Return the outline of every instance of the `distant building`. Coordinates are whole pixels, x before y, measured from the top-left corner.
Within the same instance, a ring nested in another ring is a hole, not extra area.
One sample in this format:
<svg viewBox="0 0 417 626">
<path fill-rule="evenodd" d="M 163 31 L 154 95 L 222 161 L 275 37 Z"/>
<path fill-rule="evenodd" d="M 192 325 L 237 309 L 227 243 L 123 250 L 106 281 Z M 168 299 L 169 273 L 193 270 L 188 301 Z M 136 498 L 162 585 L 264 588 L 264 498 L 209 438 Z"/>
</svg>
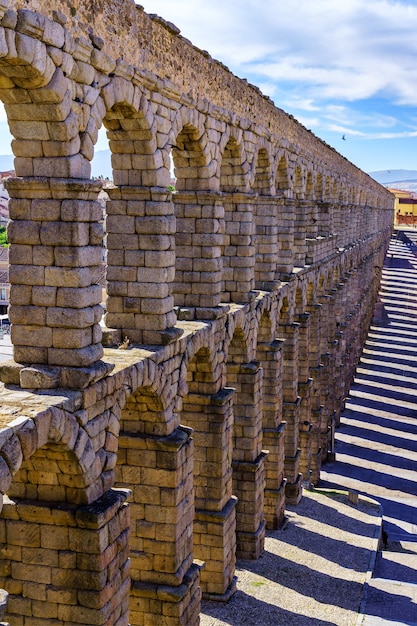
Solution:
<svg viewBox="0 0 417 626">
<path fill-rule="evenodd" d="M 2 182 L 0 182 L 0 226 L 6 226 L 9 219 L 9 208 L 8 210 L 9 195 Z"/>
<path fill-rule="evenodd" d="M 9 249 L 0 246 L 0 315 L 7 314 L 8 310 L 10 290 L 9 279 Z M 0 227 L 6 227 L 9 220 L 9 210 L 8 206 L 9 200 L 9 195 L 3 184 L 5 179 L 16 176 L 14 171 L 7 171 L 5 172 L 0 172 Z"/>
<path fill-rule="evenodd" d="M 0 315 L 3 315 L 7 313 L 9 302 L 10 285 L 9 284 L 9 252 L 8 248 L 0 247 Z"/>
<path fill-rule="evenodd" d="M 408 225 L 417 226 L 417 193 L 404 190 L 390 188 L 389 191 L 395 195 L 395 225 Z"/>
</svg>

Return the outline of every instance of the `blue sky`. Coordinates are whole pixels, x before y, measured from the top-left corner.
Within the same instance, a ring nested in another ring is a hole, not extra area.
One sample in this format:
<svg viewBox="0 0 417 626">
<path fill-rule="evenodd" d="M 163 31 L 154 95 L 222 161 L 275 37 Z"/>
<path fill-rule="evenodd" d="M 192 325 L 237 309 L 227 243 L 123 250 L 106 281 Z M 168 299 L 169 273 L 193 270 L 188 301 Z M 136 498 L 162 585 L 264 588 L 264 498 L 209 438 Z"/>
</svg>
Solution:
<svg viewBox="0 0 417 626">
<path fill-rule="evenodd" d="M 272 98 L 276 105 L 295 116 L 301 123 L 366 172 L 387 169 L 417 169 L 417 0 L 246 0 L 140 0 L 146 12 L 156 13 L 177 25 L 185 37 L 224 63 L 238 76 L 247 79 Z M 0 110 L 0 155 L 10 152 L 4 112 Z M 108 147 L 101 136 L 96 149 Z"/>
<path fill-rule="evenodd" d="M 145 11 L 158 14 L 177 25 L 184 36 L 203 49 L 207 49 L 213 57 L 221 60 L 237 75 L 259 86 L 263 92 L 271 97 L 277 106 L 292 114 L 309 129 L 365 171 L 388 169 L 417 169 L 417 1 L 357 0 L 227 0 L 142 0 Z"/>
</svg>

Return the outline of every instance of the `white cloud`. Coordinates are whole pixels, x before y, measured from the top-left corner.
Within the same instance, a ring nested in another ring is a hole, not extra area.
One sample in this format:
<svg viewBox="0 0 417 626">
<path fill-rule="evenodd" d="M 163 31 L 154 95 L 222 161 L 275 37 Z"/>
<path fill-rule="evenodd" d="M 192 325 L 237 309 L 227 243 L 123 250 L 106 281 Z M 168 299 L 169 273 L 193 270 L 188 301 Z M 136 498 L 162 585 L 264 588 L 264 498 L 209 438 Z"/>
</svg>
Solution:
<svg viewBox="0 0 417 626">
<path fill-rule="evenodd" d="M 339 98 L 351 101 L 383 93 L 403 104 L 417 104 L 417 95 L 413 85 L 417 80 L 417 66 L 415 61 L 417 54 L 417 5 L 405 1 L 373 0 L 285 0 L 263 0 L 262 4 L 255 0 L 211 0 L 210 4 L 202 0 L 153 0 L 147 8 L 145 0 L 145 10 L 155 11 L 177 24 L 192 41 L 226 63 L 240 76 L 251 74 L 259 76 L 261 82 L 285 81 L 290 84 L 302 83 L 308 87 L 307 99 L 311 97 L 315 102 L 330 98 Z"/>
</svg>

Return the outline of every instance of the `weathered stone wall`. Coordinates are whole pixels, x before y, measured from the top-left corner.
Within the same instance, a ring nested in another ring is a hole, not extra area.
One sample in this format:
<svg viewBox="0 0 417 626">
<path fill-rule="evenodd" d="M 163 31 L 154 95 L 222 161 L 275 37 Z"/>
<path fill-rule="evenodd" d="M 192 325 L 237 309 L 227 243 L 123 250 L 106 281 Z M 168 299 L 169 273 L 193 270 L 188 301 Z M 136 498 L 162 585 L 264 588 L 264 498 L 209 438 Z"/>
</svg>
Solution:
<svg viewBox="0 0 417 626">
<path fill-rule="evenodd" d="M 369 325 L 393 218 L 393 196 L 247 84 L 180 36 L 178 29 L 127 1 L 66 3 L 0 0 L 0 98 L 4 103 L 12 135 L 17 178 L 10 180 L 10 313 L 13 360 L 0 366 L 1 389 L 0 488 L 4 503 L 0 526 L 3 555 L 0 584 L 9 593 L 8 618 L 12 624 L 198 624 L 201 595 L 222 601 L 234 594 L 236 557 L 259 558 L 267 529 L 279 528 L 287 502 L 299 502 L 303 484 L 318 483 L 322 463 L 333 456 L 333 436 Z M 114 186 L 108 190 L 104 228 L 99 183 L 89 179 L 98 130 L 105 125 L 112 157 Z M 105 250 L 107 310 L 103 321 L 100 278 Z M 172 159 L 178 191 L 168 191 Z"/>
</svg>

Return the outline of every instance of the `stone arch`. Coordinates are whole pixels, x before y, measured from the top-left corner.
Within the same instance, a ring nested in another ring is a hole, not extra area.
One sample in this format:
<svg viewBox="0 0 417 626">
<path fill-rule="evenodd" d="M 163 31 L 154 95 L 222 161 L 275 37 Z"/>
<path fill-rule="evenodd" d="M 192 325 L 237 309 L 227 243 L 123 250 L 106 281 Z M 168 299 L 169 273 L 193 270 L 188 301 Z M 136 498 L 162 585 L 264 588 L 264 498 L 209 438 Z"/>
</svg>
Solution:
<svg viewBox="0 0 417 626">
<path fill-rule="evenodd" d="M 246 362 L 250 360 L 251 349 L 250 348 L 248 335 L 242 327 L 237 326 L 234 330 L 229 342 L 225 341 L 225 348 L 227 356 L 226 360 L 228 364 L 233 363 L 237 364 Z"/>
<path fill-rule="evenodd" d="M 323 175 L 321 172 L 317 172 L 317 173 L 314 186 L 316 199 L 319 201 L 323 201 L 325 197 L 326 193 L 324 189 L 323 182 L 324 184 Z"/>
<path fill-rule="evenodd" d="M 255 285 L 254 278 L 255 254 L 255 233 L 254 212 L 251 197 L 246 194 L 248 182 L 248 175 L 249 167 L 242 141 L 242 131 L 238 132 L 235 128 L 230 128 L 230 134 L 226 133 L 220 142 L 220 149 L 222 153 L 220 172 L 220 189 L 223 195 L 222 200 L 224 211 L 224 234 L 221 253 L 222 257 L 222 290 L 221 298 L 222 302 L 247 302 Z"/>
<path fill-rule="evenodd" d="M 246 185 L 247 164 L 243 146 L 235 137 L 231 136 L 228 141 L 223 151 L 221 160 L 220 175 L 220 190 L 224 192 L 232 192 L 245 191 Z"/>
<path fill-rule="evenodd" d="M 314 190 L 313 173 L 310 171 L 308 171 L 307 175 L 305 191 L 305 198 L 309 200 L 313 200 L 314 196 Z"/>
<path fill-rule="evenodd" d="M 292 323 L 292 309 L 290 301 L 288 295 L 283 295 L 280 301 L 279 312 L 279 324 L 288 324 Z"/>
<path fill-rule="evenodd" d="M 168 424 L 170 420 L 171 405 L 164 402 L 161 393 L 159 393 L 151 386 L 141 386 L 127 398 L 125 405 L 122 410 L 121 419 L 121 430 L 126 433 L 145 433 L 151 435 L 164 435 L 169 433 Z"/>
<path fill-rule="evenodd" d="M 337 202 L 339 198 L 338 197 L 338 183 L 336 179 L 333 179 L 333 181 L 331 187 L 331 192 L 332 200 L 335 202 Z"/>
<path fill-rule="evenodd" d="M 255 162 L 254 177 L 252 186 L 252 190 L 262 195 L 271 195 L 272 185 L 271 165 L 270 156 L 267 149 L 264 147 L 260 147 L 256 156 Z"/>
<path fill-rule="evenodd" d="M 127 495 L 125 490 L 113 490 L 114 476 L 105 466 L 106 460 L 105 447 L 114 449 L 113 445 L 107 446 L 106 416 L 101 415 L 84 427 L 79 424 L 73 414 L 55 407 L 39 414 L 32 419 L 15 420 L 10 445 L 2 445 L 0 466 L 6 461 L 11 467 L 23 459 L 4 500 L 1 519 L 8 550 L 4 552 L 4 573 L 3 583 L 9 595 L 8 618 L 12 624 L 20 618 L 20 606 L 28 601 L 26 581 L 38 589 L 53 586 L 57 597 L 53 601 L 44 594 L 38 596 L 38 609 L 43 621 L 55 616 L 69 606 L 61 597 L 75 596 L 90 587 L 89 583 L 102 568 L 109 550 L 117 571 L 113 574 L 119 600 L 126 602 L 130 587 L 128 551 L 129 519 L 123 503 Z M 95 580 L 94 585 L 95 606 L 103 607 L 102 618 L 112 624 L 113 618 L 100 602 L 102 589 L 109 583 L 108 579 L 101 583 Z M 85 617 L 85 606 L 82 621 L 90 622 L 90 617 Z"/>
<path fill-rule="evenodd" d="M 143 94 L 141 89 L 122 77 L 116 76 L 103 90 L 103 101 L 106 111 L 103 121 L 109 141 L 115 186 L 107 189 L 110 200 L 106 205 L 107 281 L 106 326 L 120 330 L 118 338 L 120 343 L 127 337 L 131 342 L 150 343 L 161 343 L 157 331 L 173 326 L 176 318 L 173 309 L 172 285 L 175 265 L 174 238 L 175 217 L 167 188 L 169 181 L 169 157 L 166 152 L 166 146 L 158 147 L 157 135 L 158 127 L 150 104 Z M 145 310 L 155 318 L 152 331 L 143 322 Z M 156 215 L 152 208 L 155 201 L 159 202 L 160 211 Z"/>
<path fill-rule="evenodd" d="M 331 201 L 332 200 L 331 193 L 331 179 L 330 175 L 327 175 L 325 179 L 325 189 L 324 194 L 325 192 L 325 198 L 327 201 Z"/>
<path fill-rule="evenodd" d="M 196 115 L 192 116 L 190 112 L 184 110 L 183 115 L 176 119 L 172 129 L 170 138 L 172 149 L 172 155 L 176 189 L 178 192 L 202 189 L 206 190 L 210 189 L 211 182 L 216 172 L 212 171 L 213 167 L 208 152 L 208 146 L 207 137 L 202 118 L 198 118 Z"/>
<path fill-rule="evenodd" d="M 282 155 L 279 160 L 277 169 L 276 174 L 275 184 L 276 190 L 284 192 L 289 190 L 290 186 L 287 159 L 285 155 Z"/>
<path fill-rule="evenodd" d="M 264 310 L 261 315 L 258 324 L 257 338 L 257 342 L 267 343 L 272 341 L 274 338 L 274 331 L 270 313 Z"/>
<path fill-rule="evenodd" d="M 187 387 L 189 393 L 196 393 L 213 394 L 218 391 L 218 381 L 215 376 L 215 367 L 213 357 L 207 347 L 201 347 L 188 362 L 187 371 Z"/>
<path fill-rule="evenodd" d="M 303 285 L 299 283 L 297 286 L 295 296 L 295 314 L 298 315 L 302 314 L 305 310 L 306 303 L 305 302 L 305 296 L 304 292 Z"/>
<path fill-rule="evenodd" d="M 0 74 L 5 77 L 2 86 L 12 87 L 16 86 L 25 89 L 36 89 L 46 86 L 53 77 L 56 67 L 48 53 L 47 46 L 41 39 L 31 38 L 31 45 L 25 47 L 24 33 L 27 28 L 30 32 L 34 13 L 20 9 L 18 13 L 18 22 L 16 26 L 16 31 L 10 30 L 10 36 L 8 40 L 4 38 L 2 43 L 8 48 L 6 53 L 3 49 L 0 61 Z M 36 15 L 39 31 L 43 31 L 47 23 L 52 24 L 49 19 L 40 15 Z M 58 25 L 54 25 L 58 39 L 64 43 L 64 31 Z"/>
<path fill-rule="evenodd" d="M 309 280 L 307 286 L 307 294 L 306 292 L 307 305 L 310 305 L 314 303 L 316 299 L 316 289 L 315 284 L 313 280 Z"/>
<path fill-rule="evenodd" d="M 13 478 L 7 492 L 10 497 L 48 502 L 65 502 L 77 504 L 89 504 L 111 487 L 114 481 L 113 466 L 107 467 L 108 453 L 104 444 L 98 455 L 96 451 L 99 436 L 94 442 L 84 428 L 78 424 L 75 416 L 63 410 L 55 409 L 36 422 L 26 418 L 18 423 L 8 442 L 3 445 L 0 454 L 9 467 L 10 473 Z M 108 425 L 101 419 L 101 431 L 106 433 Z"/>
<path fill-rule="evenodd" d="M 325 273 L 321 267 L 321 271 L 319 273 L 317 287 L 317 295 L 320 296 L 324 295 L 326 287 L 325 280 Z"/>
<path fill-rule="evenodd" d="M 271 162 L 269 150 L 262 146 L 258 150 L 254 163 L 252 191 L 257 194 L 254 204 L 255 235 L 255 289 L 264 289 L 275 280 L 277 268 L 277 252 L 278 214 L 277 205 L 274 198 L 275 190 L 272 179 Z"/>
<path fill-rule="evenodd" d="M 157 142 L 157 125 L 151 108 L 141 89 L 122 77 L 117 76 L 102 90 L 103 102 L 106 110 L 103 120 L 109 142 L 113 172 L 113 181 L 116 186 L 168 186 L 169 180 L 169 160 L 163 149 L 159 148 Z"/>
<path fill-rule="evenodd" d="M 15 362 L 46 365 L 93 366 L 103 355 L 99 322 L 101 318 L 101 287 L 96 283 L 102 257 L 101 242 L 104 229 L 97 223 L 100 212 L 95 204 L 100 186 L 90 181 L 92 150 L 89 127 L 90 105 L 81 101 L 89 86 L 76 83 L 66 75 L 63 68 L 55 67 L 41 38 L 44 30 L 64 43 L 64 31 L 62 26 L 30 11 L 20 11 L 16 28 L 26 34 L 10 31 L 9 41 L 18 41 L 19 54 L 30 55 L 20 65 L 19 58 L 12 61 L 28 78 L 27 89 L 11 87 L 12 81 L 2 83 L 2 100 L 15 99 L 5 105 L 11 133 L 15 138 L 12 143 L 17 177 L 8 181 L 10 200 L 9 206 L 10 222 L 9 228 L 10 258 L 24 245 L 36 248 L 37 260 L 31 255 L 23 273 L 21 261 L 10 263 L 11 302 L 20 289 L 30 287 L 32 293 L 22 306 L 10 306 Z M 32 81 L 31 71 L 41 58 L 44 65 L 45 79 Z M 76 274 L 81 266 L 86 269 L 83 283 L 63 279 L 63 273 Z M 43 315 L 33 315 L 34 302 L 43 307 Z M 5 63 L 0 72 L 13 76 L 15 70 L 8 72 L 7 60 L 1 59 Z M 94 100 L 99 90 L 92 86 L 88 95 Z M 28 210 L 24 214 L 17 208 L 23 200 Z M 42 387 L 45 383 L 39 374 L 36 386 Z M 51 297 L 52 288 L 57 297 L 44 298 L 47 290 Z M 35 23 L 36 40 L 27 34 L 33 33 Z M 88 290 L 88 306 L 83 296 Z M 63 386 L 69 383 L 56 381 Z"/>
<path fill-rule="evenodd" d="M 213 308 L 219 305 L 221 300 L 222 260 L 222 251 L 224 227 L 224 209 L 220 194 L 216 191 L 219 181 L 217 175 L 217 161 L 210 159 L 207 135 L 205 130 L 203 116 L 183 109 L 175 123 L 172 133 L 172 149 L 174 168 L 176 179 L 176 193 L 172 196 L 176 219 L 175 252 L 176 257 L 175 278 L 173 286 L 174 304 L 180 307 L 196 307 Z"/>
<path fill-rule="evenodd" d="M 297 200 L 303 199 L 305 191 L 304 186 L 303 175 L 301 166 L 297 166 L 295 169 L 293 186 L 294 196 Z"/>
</svg>

